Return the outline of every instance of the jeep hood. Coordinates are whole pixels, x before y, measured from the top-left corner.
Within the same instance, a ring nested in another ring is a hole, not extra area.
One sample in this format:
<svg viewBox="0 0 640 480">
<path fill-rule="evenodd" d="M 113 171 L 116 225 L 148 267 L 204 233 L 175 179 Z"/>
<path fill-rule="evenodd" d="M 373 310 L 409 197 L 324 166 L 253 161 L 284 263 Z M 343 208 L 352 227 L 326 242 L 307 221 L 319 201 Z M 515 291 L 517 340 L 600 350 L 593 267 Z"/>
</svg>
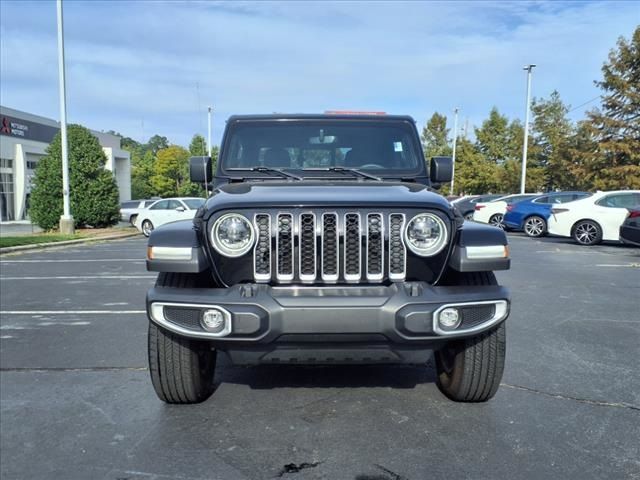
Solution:
<svg viewBox="0 0 640 480">
<path fill-rule="evenodd" d="M 389 208 L 400 207 L 420 207 L 440 209 L 452 216 L 451 207 L 447 200 L 424 185 L 413 183 L 391 182 L 366 181 L 277 181 L 236 183 L 220 186 L 207 201 L 203 216 L 207 217 L 215 211 L 234 209 L 254 209 L 280 207 L 325 207 L 330 206 L 339 207 L 376 206 Z"/>
</svg>

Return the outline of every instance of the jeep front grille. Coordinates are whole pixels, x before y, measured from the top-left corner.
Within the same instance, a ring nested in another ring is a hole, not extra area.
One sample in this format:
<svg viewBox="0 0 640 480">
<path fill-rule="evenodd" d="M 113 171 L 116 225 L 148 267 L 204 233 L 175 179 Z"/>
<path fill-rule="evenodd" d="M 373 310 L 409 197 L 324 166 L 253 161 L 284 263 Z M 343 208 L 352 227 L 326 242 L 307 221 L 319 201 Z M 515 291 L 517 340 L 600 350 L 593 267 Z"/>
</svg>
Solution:
<svg viewBox="0 0 640 480">
<path fill-rule="evenodd" d="M 387 279 L 394 281 L 403 281 L 406 276 L 406 248 L 404 242 L 405 215 L 400 213 L 385 214 L 378 212 L 363 213 L 349 212 L 304 212 L 298 213 L 281 212 L 276 214 L 260 213 L 253 216 L 256 232 L 256 245 L 254 249 L 254 281 L 261 282 L 293 283 L 298 281 L 304 283 L 352 283 L 356 282 L 379 283 Z"/>
</svg>

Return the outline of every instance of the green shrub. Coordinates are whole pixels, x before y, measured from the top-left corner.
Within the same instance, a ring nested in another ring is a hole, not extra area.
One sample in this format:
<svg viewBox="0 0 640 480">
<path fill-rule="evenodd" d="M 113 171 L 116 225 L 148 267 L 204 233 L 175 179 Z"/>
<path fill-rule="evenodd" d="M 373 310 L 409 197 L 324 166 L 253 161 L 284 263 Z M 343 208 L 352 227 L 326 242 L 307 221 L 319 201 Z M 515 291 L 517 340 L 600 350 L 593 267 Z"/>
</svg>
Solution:
<svg viewBox="0 0 640 480">
<path fill-rule="evenodd" d="M 112 173 L 104 169 L 106 158 L 97 138 L 93 136 L 89 130 L 79 125 L 68 125 L 68 133 L 71 213 L 77 226 L 105 227 L 116 224 L 119 219 L 119 199 L 118 188 Z M 61 137 L 59 132 L 47 149 L 46 156 L 41 159 L 36 170 L 30 201 L 30 217 L 37 225 L 46 230 L 56 228 L 63 210 L 62 183 Z"/>
</svg>

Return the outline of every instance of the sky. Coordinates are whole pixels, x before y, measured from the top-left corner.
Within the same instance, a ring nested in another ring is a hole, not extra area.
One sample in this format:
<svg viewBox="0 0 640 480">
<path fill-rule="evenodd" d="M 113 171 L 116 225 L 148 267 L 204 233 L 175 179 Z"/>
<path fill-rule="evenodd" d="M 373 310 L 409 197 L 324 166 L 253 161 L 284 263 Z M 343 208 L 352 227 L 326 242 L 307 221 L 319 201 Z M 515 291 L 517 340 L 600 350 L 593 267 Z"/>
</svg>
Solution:
<svg viewBox="0 0 640 480">
<path fill-rule="evenodd" d="M 452 128 L 454 107 L 460 107 L 459 127 L 479 125 L 493 106 L 511 118 L 524 119 L 526 99 L 526 64 L 533 63 L 532 96 L 547 97 L 555 88 L 572 108 L 571 117 L 576 121 L 599 101 L 579 107 L 600 94 L 593 82 L 601 77 L 601 66 L 620 35 L 629 38 L 640 22 L 640 1 L 548 2 L 382 2 L 230 2 L 92 1 L 64 0 L 68 121 L 97 130 L 113 130 L 142 142 L 154 134 L 166 136 L 171 143 L 187 146 L 194 133 L 206 134 L 208 105 L 214 106 L 213 144 L 219 143 L 225 120 L 232 114 L 285 112 L 317 113 L 327 110 L 361 110 L 413 115 L 420 129 L 435 110 L 446 115 Z M 50 118 L 59 119 L 56 8 L 54 0 L 26 1 L 1 0 L 0 5 L 0 104 Z"/>
</svg>

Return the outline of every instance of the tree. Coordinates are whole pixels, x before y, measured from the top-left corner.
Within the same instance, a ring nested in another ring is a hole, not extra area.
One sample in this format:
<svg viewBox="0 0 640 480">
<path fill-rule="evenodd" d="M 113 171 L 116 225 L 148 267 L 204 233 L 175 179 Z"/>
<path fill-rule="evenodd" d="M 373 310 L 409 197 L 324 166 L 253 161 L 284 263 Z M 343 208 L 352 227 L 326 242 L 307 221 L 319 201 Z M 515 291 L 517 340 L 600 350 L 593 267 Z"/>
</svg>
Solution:
<svg viewBox="0 0 640 480">
<path fill-rule="evenodd" d="M 163 136 L 157 135 L 153 135 L 149 140 L 146 145 L 148 149 L 152 151 L 153 155 L 156 155 L 161 149 L 169 148 L 169 143 L 167 138 Z"/>
<path fill-rule="evenodd" d="M 574 188 L 576 183 L 575 178 L 571 171 L 569 153 L 570 141 L 574 128 L 567 116 L 570 108 L 563 103 L 558 92 L 554 90 L 549 99 L 534 99 L 532 108 L 533 118 L 532 124 L 534 153 L 537 164 L 545 168 L 547 179 L 547 190 L 559 189 L 564 190 Z"/>
<path fill-rule="evenodd" d="M 447 117 L 436 112 L 435 112 L 424 127 L 422 133 L 422 141 L 425 157 L 428 159 L 434 156 L 447 155 L 451 155 L 452 151 L 448 139 L 449 131 L 446 127 Z"/>
<path fill-rule="evenodd" d="M 163 197 L 174 196 L 179 195 L 180 189 L 184 183 L 189 183 L 188 174 L 188 169 L 189 151 L 179 146 L 173 145 L 158 151 L 155 166 L 155 172 L 151 179 L 151 183 L 156 193 Z"/>
<path fill-rule="evenodd" d="M 458 138 L 457 142 L 456 153 L 455 182 L 454 183 L 455 193 L 474 194 L 481 194 L 496 191 L 498 180 L 498 171 L 499 167 L 494 163 L 487 160 L 483 156 L 472 142 L 464 138 Z"/>
<path fill-rule="evenodd" d="M 590 111 L 580 133 L 582 142 L 587 140 L 587 149 L 579 153 L 576 171 L 594 188 L 603 189 L 640 188 L 640 26 L 637 26 L 630 40 L 620 37 L 616 48 L 610 51 L 608 61 L 602 67 L 603 79 L 594 83 L 602 90 L 601 108 Z"/>
<path fill-rule="evenodd" d="M 149 198 L 157 194 L 152 182 L 152 178 L 154 174 L 154 167 L 155 159 L 150 149 L 141 155 L 140 150 L 135 150 L 131 154 L 131 186 L 132 198 L 139 199 Z"/>
<path fill-rule="evenodd" d="M 509 125 L 507 117 L 500 114 L 497 108 L 493 107 L 487 120 L 483 121 L 481 127 L 475 129 L 476 143 L 477 148 L 484 156 L 488 160 L 495 163 L 500 164 L 511 158 L 510 155 L 513 149 L 510 146 L 510 142 L 513 138 L 510 134 Z"/>
<path fill-rule="evenodd" d="M 191 156 L 207 156 L 208 154 L 207 143 L 203 136 L 199 134 L 194 134 L 190 143 L 189 147 L 189 151 Z"/>
<path fill-rule="evenodd" d="M 106 158 L 97 138 L 93 136 L 89 130 L 79 125 L 68 125 L 68 145 L 70 196 L 71 212 L 78 227 L 86 226 L 105 227 L 117 223 L 119 219 L 119 197 L 117 185 L 111 172 L 105 170 Z M 59 132 L 47 148 L 45 157 L 40 160 L 36 171 L 30 198 L 30 214 L 33 221 L 43 229 L 50 230 L 57 226 L 63 210 L 61 137 Z"/>
</svg>

